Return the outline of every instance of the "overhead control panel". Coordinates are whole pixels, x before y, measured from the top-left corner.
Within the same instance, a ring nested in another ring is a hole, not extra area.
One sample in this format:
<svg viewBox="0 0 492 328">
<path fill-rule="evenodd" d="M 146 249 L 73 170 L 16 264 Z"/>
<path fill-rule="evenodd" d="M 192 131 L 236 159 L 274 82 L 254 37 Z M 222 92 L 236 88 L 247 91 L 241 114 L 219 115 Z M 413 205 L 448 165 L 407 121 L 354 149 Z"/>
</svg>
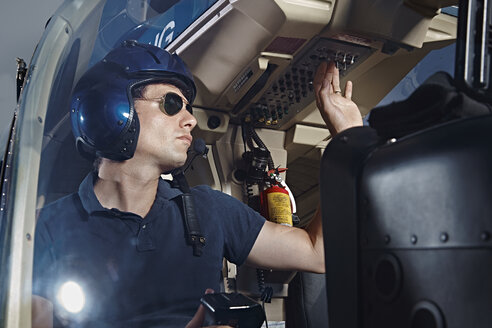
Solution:
<svg viewBox="0 0 492 328">
<path fill-rule="evenodd" d="M 246 119 L 253 121 L 256 127 L 285 130 L 300 122 L 317 125 L 313 120 L 315 113 L 312 81 L 316 68 L 322 60 L 335 60 L 344 76 L 349 76 L 356 86 L 353 96 L 362 114 L 367 114 L 389 90 L 395 81 L 401 79 L 416 62 L 433 48 L 445 46 L 437 42 L 452 40 L 456 23 L 442 18 L 442 14 L 433 11 L 431 15 L 409 6 L 406 1 L 383 0 L 375 2 L 371 0 L 219 0 L 166 48 L 170 51 L 179 54 L 193 73 L 198 93 L 193 105 L 204 110 L 225 113 L 231 117 L 230 122 L 235 125 Z M 394 60 L 404 63 L 391 72 L 394 79 L 388 80 L 384 77 L 386 68 L 394 65 Z"/>
<path fill-rule="evenodd" d="M 282 73 L 277 75 L 276 79 L 269 86 L 258 100 L 253 102 L 257 95 L 255 91 L 261 90 L 264 85 L 264 81 L 270 76 L 277 67 L 274 63 L 269 65 L 263 73 L 264 78 L 260 77 L 247 94 L 241 99 L 232 112 L 233 115 L 237 115 L 243 119 L 250 121 L 257 127 L 264 127 L 278 129 L 308 105 L 314 100 L 314 90 L 313 81 L 316 70 L 319 64 L 324 61 L 334 61 L 342 76 L 346 74 L 372 53 L 373 49 L 368 47 L 331 39 L 319 38 L 311 41 L 291 65 L 287 66 Z"/>
</svg>

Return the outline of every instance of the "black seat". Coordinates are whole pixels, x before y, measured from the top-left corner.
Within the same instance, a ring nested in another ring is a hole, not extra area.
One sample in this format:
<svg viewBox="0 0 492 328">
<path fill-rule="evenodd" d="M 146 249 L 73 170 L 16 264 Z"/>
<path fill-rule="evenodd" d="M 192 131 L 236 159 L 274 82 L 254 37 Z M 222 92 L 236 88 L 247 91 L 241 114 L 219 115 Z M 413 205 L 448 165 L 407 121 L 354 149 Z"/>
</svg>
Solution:
<svg viewBox="0 0 492 328">
<path fill-rule="evenodd" d="M 492 319 L 492 201 L 492 115 L 485 115 L 443 123 L 405 136 L 397 140 L 383 138 L 371 127 L 352 128 L 338 135 L 326 148 L 321 165 L 321 187 L 325 253 L 327 266 L 326 281 L 330 328 L 349 327 L 489 327 Z"/>
<path fill-rule="evenodd" d="M 286 328 L 301 328 L 328 327 L 327 299 L 325 284 L 325 275 L 305 272 L 298 272 L 289 284 L 288 295 L 286 302 Z"/>
</svg>

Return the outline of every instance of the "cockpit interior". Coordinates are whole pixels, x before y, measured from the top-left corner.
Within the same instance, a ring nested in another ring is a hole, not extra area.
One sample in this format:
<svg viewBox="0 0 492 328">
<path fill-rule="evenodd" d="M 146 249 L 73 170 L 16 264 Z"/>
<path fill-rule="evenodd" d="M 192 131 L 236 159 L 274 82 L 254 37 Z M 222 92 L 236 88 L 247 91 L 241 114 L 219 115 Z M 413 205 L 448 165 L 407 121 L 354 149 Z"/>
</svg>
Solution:
<svg viewBox="0 0 492 328">
<path fill-rule="evenodd" d="M 319 195 L 325 190 L 320 188 L 323 154 L 332 139 L 316 106 L 313 81 L 317 67 L 323 62 L 334 62 L 340 73 L 341 85 L 351 80 L 354 85 L 352 99 L 357 105 L 368 127 L 372 109 L 403 100 L 435 72 L 445 70 L 453 77 L 458 23 L 458 0 L 179 0 L 168 1 L 146 0 L 66 0 L 52 16 L 28 66 L 10 137 L 0 147 L 6 154 L 2 161 L 2 212 L 0 218 L 1 267 L 0 325 L 7 328 L 31 327 L 31 292 L 33 243 L 37 211 L 44 206 L 77 190 L 80 183 L 93 168 L 93 163 L 80 155 L 75 147 L 70 120 L 70 102 L 72 90 L 82 75 L 111 50 L 128 39 L 153 45 L 179 55 L 193 74 L 198 91 L 192 108 L 198 124 L 193 131 L 193 137 L 203 139 L 208 150 L 207 156 L 197 156 L 185 174 L 190 185 L 207 185 L 247 203 L 250 196 L 262 191 L 245 184 L 245 154 L 252 147 L 243 140 L 247 130 L 254 130 L 256 144 L 267 147 L 276 168 L 288 168 L 279 174 L 288 186 L 295 200 L 296 227 L 305 227 L 320 204 L 331 200 Z M 327 303 L 325 274 L 306 274 L 265 270 L 260 274 L 254 269 L 225 262 L 222 272 L 224 292 L 239 292 L 259 300 L 261 284 L 271 287 L 271 302 L 264 304 L 269 327 L 328 327 L 331 305 Z M 434 323 L 424 327 L 456 327 L 440 314 L 443 310 L 430 301 L 421 306 L 434 320 L 413 319 L 411 327 L 422 327 L 418 323 Z M 377 327 L 381 322 L 369 320 L 350 327 Z M 388 256 L 376 260 L 390 267 L 398 260 Z M 404 279 L 413 273 L 407 268 L 404 274 L 396 269 L 394 279 Z M 393 295 L 383 295 L 384 307 L 394 300 Z M 492 293 L 490 281 L 484 285 Z M 485 327 L 478 324 L 469 327 Z"/>
</svg>

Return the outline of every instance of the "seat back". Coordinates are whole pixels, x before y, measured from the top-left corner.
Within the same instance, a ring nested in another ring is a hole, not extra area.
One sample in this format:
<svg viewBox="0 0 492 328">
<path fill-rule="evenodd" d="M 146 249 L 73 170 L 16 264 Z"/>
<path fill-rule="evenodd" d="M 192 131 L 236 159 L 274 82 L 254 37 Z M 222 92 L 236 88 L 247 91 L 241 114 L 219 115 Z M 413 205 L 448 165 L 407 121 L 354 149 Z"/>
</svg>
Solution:
<svg viewBox="0 0 492 328">
<path fill-rule="evenodd" d="M 289 284 L 288 292 L 288 296 L 286 300 L 286 328 L 303 328 L 328 327 L 328 321 L 325 274 L 321 274 L 304 272 L 298 272 Z"/>
<path fill-rule="evenodd" d="M 330 328 L 349 327 L 489 327 L 492 320 L 492 216 L 492 128 L 492 115 L 486 115 L 449 122 L 388 142 L 378 137 L 374 129 L 367 127 L 350 129 L 337 136 L 327 147 L 322 160 L 320 182 L 327 271 L 326 278 Z"/>
</svg>

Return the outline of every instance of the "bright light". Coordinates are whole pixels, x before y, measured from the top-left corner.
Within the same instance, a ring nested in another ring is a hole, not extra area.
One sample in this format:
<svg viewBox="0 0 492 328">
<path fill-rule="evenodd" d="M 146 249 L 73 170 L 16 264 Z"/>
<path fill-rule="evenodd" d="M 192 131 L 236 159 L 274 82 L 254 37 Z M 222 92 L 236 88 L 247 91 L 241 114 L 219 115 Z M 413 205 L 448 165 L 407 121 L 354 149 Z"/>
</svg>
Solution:
<svg viewBox="0 0 492 328">
<path fill-rule="evenodd" d="M 78 313 L 84 308 L 85 304 L 85 296 L 83 291 L 79 284 L 72 281 L 68 281 L 61 286 L 58 292 L 57 297 L 58 302 L 69 312 L 74 313 Z"/>
<path fill-rule="evenodd" d="M 125 118 L 129 118 L 129 113 L 125 112 L 124 111 L 123 115 Z"/>
</svg>

